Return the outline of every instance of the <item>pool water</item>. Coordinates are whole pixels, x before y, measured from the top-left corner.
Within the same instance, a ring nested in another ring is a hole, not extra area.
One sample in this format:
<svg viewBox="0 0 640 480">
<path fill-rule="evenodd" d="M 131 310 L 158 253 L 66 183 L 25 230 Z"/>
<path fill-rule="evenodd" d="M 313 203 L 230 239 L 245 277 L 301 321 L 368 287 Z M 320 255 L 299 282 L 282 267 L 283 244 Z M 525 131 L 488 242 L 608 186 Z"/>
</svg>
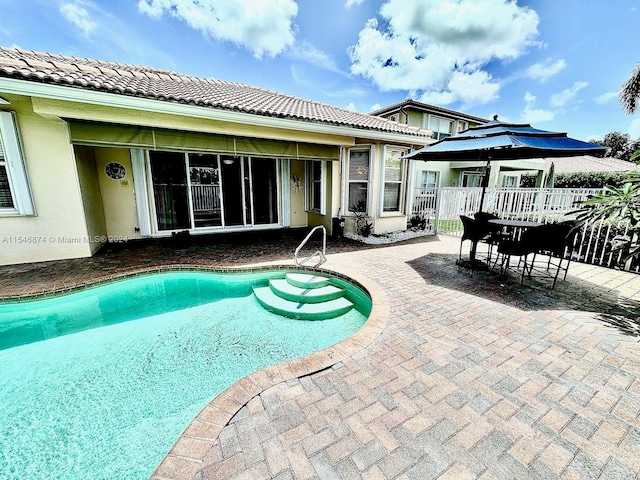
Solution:
<svg viewBox="0 0 640 480">
<path fill-rule="evenodd" d="M 0 479 L 147 479 L 189 423 L 212 398 L 239 379 L 263 367 L 325 348 L 356 332 L 364 323 L 371 307 L 367 297 L 353 286 L 346 288 L 358 308 L 338 318 L 320 321 L 290 320 L 265 311 L 251 294 L 251 285 L 265 285 L 268 278 L 284 276 L 283 271 L 254 274 L 218 274 L 202 272 L 175 272 L 138 277 L 64 296 L 29 302 L 0 304 L 0 472 Z"/>
</svg>

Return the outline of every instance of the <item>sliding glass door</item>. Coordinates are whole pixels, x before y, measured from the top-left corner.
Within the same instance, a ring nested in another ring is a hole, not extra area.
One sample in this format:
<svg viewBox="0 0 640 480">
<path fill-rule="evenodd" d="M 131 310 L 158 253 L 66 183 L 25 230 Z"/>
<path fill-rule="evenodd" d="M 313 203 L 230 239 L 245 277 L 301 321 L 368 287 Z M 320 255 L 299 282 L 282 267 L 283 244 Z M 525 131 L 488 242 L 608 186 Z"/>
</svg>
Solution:
<svg viewBox="0 0 640 480">
<path fill-rule="evenodd" d="M 152 152 L 151 170 L 153 185 L 153 192 L 158 230 L 174 230 L 191 228 L 191 222 L 189 204 L 188 186 L 184 154 L 169 152 Z"/>
<path fill-rule="evenodd" d="M 256 225 L 279 224 L 279 215 L 278 160 L 270 158 L 235 157 L 226 155 L 150 151 L 149 156 L 157 231 L 238 227 L 250 227 Z"/>
</svg>

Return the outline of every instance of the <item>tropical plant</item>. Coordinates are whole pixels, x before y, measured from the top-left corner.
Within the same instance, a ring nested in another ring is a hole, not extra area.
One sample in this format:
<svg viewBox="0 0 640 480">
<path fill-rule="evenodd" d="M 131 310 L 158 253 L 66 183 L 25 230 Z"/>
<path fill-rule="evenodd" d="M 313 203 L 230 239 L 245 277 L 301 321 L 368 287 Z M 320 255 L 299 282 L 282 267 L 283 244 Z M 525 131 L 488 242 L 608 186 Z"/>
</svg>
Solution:
<svg viewBox="0 0 640 480">
<path fill-rule="evenodd" d="M 606 186 L 600 194 L 595 195 L 583 203 L 581 209 L 577 211 L 578 215 L 577 220 L 584 223 L 590 223 L 598 221 L 605 221 L 625 225 L 628 229 L 626 234 L 614 237 L 613 244 L 613 251 L 623 251 L 623 261 L 635 258 L 640 258 L 640 173 L 634 172 L 628 175 L 626 183 L 619 187 Z"/>
<path fill-rule="evenodd" d="M 622 84 L 619 94 L 619 98 L 622 109 L 628 114 L 634 114 L 638 108 L 638 102 L 640 99 L 640 61 L 631 73 L 631 77 Z"/>
<path fill-rule="evenodd" d="M 355 219 L 356 233 L 364 237 L 368 237 L 372 232 L 373 228 L 373 224 L 369 220 L 367 213 L 367 209 L 365 201 L 359 201 L 357 204 L 352 206 L 349 210 L 354 213 Z"/>
<path fill-rule="evenodd" d="M 640 99 L 640 61 L 633 70 L 629 79 L 625 81 L 621 87 L 619 94 L 619 98 L 622 109 L 628 114 L 634 114 L 638 109 L 638 102 Z M 640 147 L 637 147 L 629 160 L 638 162 L 640 159 Z"/>
</svg>

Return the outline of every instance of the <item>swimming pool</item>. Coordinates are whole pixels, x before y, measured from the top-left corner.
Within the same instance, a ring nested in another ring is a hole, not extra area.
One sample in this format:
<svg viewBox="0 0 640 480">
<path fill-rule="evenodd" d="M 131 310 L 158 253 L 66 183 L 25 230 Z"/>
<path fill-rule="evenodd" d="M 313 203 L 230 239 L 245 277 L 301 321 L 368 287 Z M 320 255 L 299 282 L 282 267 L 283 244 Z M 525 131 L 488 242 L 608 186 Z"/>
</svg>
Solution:
<svg viewBox="0 0 640 480">
<path fill-rule="evenodd" d="M 190 271 L 149 274 L 45 300 L 0 304 L 0 434 L 0 477 L 10 479 L 65 478 L 143 479 L 149 477 L 190 421 L 213 397 L 244 376 L 259 369 L 333 345 L 361 328 L 370 312 L 371 302 L 361 290 L 339 279 L 331 280 L 343 286 L 356 308 L 337 318 L 319 321 L 292 320 L 265 311 L 251 293 L 254 286 L 266 285 L 270 278 L 284 277 L 284 270 L 253 273 L 219 273 Z"/>
</svg>

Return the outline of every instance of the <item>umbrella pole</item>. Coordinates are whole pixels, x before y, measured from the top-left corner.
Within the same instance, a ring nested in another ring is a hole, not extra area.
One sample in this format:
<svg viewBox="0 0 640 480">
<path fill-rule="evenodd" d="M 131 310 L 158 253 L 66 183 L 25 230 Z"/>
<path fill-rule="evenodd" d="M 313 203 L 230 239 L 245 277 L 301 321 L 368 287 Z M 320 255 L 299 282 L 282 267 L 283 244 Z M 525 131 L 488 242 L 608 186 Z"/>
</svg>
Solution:
<svg viewBox="0 0 640 480">
<path fill-rule="evenodd" d="M 490 172 L 490 165 L 491 157 L 488 157 L 485 169 L 485 175 L 483 176 L 482 183 L 481 187 L 482 187 L 480 200 L 479 211 L 482 212 L 483 210 L 483 205 L 485 196 L 486 186 L 487 188 Z M 470 254 L 470 260 L 472 263 L 476 261 L 477 241 L 472 243 Z"/>
<path fill-rule="evenodd" d="M 480 200 L 479 211 L 481 212 L 483 211 L 486 189 L 488 185 L 491 168 L 490 166 L 491 158 L 490 156 L 486 161 L 485 173 L 482 180 L 482 187 Z"/>
</svg>

